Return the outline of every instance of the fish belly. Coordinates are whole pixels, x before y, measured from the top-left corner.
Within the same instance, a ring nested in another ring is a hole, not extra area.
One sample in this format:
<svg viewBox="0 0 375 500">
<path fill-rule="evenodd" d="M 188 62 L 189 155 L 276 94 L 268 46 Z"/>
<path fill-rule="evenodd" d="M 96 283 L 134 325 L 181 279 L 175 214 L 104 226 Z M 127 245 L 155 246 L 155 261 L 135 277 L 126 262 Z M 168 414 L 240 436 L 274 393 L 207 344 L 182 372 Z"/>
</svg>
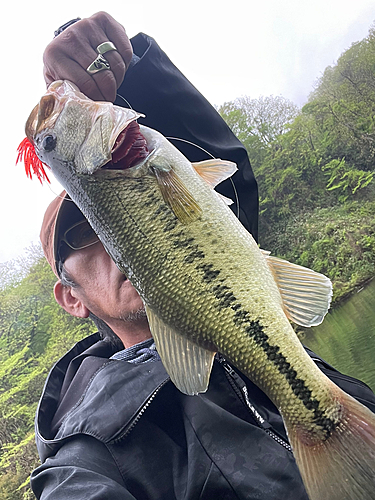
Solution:
<svg viewBox="0 0 375 500">
<path fill-rule="evenodd" d="M 202 217 L 188 225 L 182 224 L 164 201 L 154 177 L 126 178 L 116 174 L 112 177 L 88 177 L 78 191 L 89 197 L 81 206 L 90 208 L 85 214 L 97 232 L 114 261 L 133 283 L 145 303 L 166 323 L 201 346 L 219 351 L 252 380 L 278 405 L 289 411 L 292 406 L 300 406 L 299 413 L 306 408 L 294 392 L 290 382 L 293 378 L 302 379 L 315 388 L 313 396 L 322 395 L 321 373 L 306 354 L 282 310 L 280 295 L 267 264 L 253 239 L 216 195 L 198 181 L 189 185 L 202 210 Z"/>
</svg>

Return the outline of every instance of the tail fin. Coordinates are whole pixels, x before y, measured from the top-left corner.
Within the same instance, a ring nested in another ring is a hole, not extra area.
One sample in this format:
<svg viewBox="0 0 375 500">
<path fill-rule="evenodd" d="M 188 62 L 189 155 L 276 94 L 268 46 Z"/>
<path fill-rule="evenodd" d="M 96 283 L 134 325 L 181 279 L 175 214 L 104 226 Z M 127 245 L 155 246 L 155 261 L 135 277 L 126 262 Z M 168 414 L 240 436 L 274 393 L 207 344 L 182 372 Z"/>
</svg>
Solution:
<svg viewBox="0 0 375 500">
<path fill-rule="evenodd" d="M 375 500 L 375 414 L 351 397 L 340 390 L 339 396 L 343 411 L 343 417 L 340 423 L 332 433 L 329 438 L 317 445 L 309 445 L 299 438 L 298 430 L 288 428 L 288 434 L 299 469 L 307 492 L 311 500 Z"/>
</svg>

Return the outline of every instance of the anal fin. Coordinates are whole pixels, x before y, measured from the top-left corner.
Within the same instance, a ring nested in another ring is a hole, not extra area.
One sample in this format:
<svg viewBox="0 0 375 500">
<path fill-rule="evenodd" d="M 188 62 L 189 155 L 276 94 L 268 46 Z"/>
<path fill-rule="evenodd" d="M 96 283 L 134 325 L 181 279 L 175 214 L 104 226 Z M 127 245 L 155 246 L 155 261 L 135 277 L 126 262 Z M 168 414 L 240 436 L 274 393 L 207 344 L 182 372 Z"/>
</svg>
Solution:
<svg viewBox="0 0 375 500">
<path fill-rule="evenodd" d="M 206 391 L 208 387 L 215 352 L 206 349 L 199 346 L 167 325 L 146 305 L 146 311 L 152 335 L 155 341 L 156 347 L 164 366 L 172 381 L 179 390 L 185 394 L 190 395 L 195 395 Z"/>
<path fill-rule="evenodd" d="M 306 327 L 317 326 L 322 322 L 330 306 L 332 295 L 332 283 L 326 276 L 309 269 L 272 256 L 268 251 L 261 250 L 270 268 L 280 292 L 285 313 L 289 319 L 299 325 Z"/>
</svg>

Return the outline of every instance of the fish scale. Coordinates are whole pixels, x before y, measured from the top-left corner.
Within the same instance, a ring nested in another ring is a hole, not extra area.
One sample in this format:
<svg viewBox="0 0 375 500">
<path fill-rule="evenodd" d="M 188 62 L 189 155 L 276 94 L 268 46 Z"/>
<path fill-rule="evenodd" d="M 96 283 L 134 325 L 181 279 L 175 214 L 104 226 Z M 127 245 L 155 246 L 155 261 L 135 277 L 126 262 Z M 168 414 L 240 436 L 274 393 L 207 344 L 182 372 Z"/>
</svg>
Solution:
<svg viewBox="0 0 375 500">
<path fill-rule="evenodd" d="M 282 331 L 283 345 L 289 337 L 288 332 L 291 327 L 284 315 L 276 309 L 281 308 L 278 292 L 274 290 L 279 306 L 274 308 L 275 300 L 269 293 L 271 287 L 267 287 L 267 297 L 261 296 L 259 287 L 255 298 L 253 292 L 254 288 L 242 278 L 254 272 L 254 258 L 250 258 L 244 243 L 240 249 L 227 235 L 231 225 L 238 231 L 243 231 L 236 219 L 230 221 L 231 215 L 216 196 L 198 179 L 198 190 L 209 196 L 216 207 L 213 211 L 216 221 L 203 214 L 200 220 L 186 226 L 180 222 L 163 199 L 155 178 L 130 179 L 115 173 L 114 178 L 122 180 L 113 192 L 113 179 L 105 181 L 100 174 L 100 184 L 94 176 L 82 180 L 79 190 L 91 199 L 98 200 L 97 206 L 113 208 L 105 211 L 109 218 L 103 219 L 103 210 L 98 213 L 98 222 L 94 219 L 91 211 L 86 214 L 94 228 L 98 231 L 105 246 L 123 272 L 137 276 L 133 283 L 144 300 L 167 324 L 172 324 L 183 334 L 188 335 L 203 346 L 212 344 L 265 391 L 278 406 L 285 397 L 293 399 L 294 393 L 286 376 L 292 371 L 296 374 L 292 380 L 299 379 L 310 394 L 300 401 L 311 402 L 310 392 L 315 395 L 314 400 L 327 399 L 326 389 L 315 375 L 316 368 L 297 340 L 284 349 L 287 355 L 280 352 L 270 357 L 260 347 L 260 342 L 252 341 L 256 329 L 260 330 L 267 339 Z M 253 302 L 262 304 L 267 311 L 268 323 L 259 313 L 255 313 Z M 281 357 L 292 366 L 283 373 L 274 365 Z M 296 359 L 303 355 L 304 363 L 296 370 L 291 353 L 297 349 Z M 259 253 L 259 274 L 269 273 L 263 258 Z M 313 410 L 303 408 L 310 422 L 317 421 Z M 249 234 L 241 238 L 247 244 L 256 245 Z M 204 315 L 200 314 L 199 302 L 204 295 Z M 271 305 L 275 311 L 275 317 L 272 324 L 269 313 Z M 125 252 L 116 257 L 117 248 L 126 248 Z M 118 213 L 127 214 L 127 219 L 119 221 Z M 143 206 L 143 199 L 150 200 L 146 211 Z M 326 409 L 326 414 L 335 413 L 336 405 L 331 409 Z M 194 196 L 199 200 L 202 195 L 199 191 Z M 223 288 L 228 303 L 223 302 Z M 134 226 L 143 230 L 134 232 Z M 297 418 L 301 420 L 301 407 Z M 265 298 L 272 304 L 265 305 Z M 286 409 L 294 406 L 286 404 Z M 110 236 L 105 239 L 103 233 Z M 107 227 L 108 232 L 102 230 Z"/>
<path fill-rule="evenodd" d="M 263 390 L 278 408 L 282 416 L 304 484 L 311 500 L 372 500 L 375 489 L 375 417 L 369 410 L 342 391 L 319 370 L 300 344 L 285 313 L 311 325 L 324 318 L 321 302 L 327 304 L 326 278 L 309 270 L 269 257 L 260 251 L 253 239 L 213 190 L 228 167 L 218 160 L 194 166 L 158 132 L 140 126 L 138 133 L 134 122 L 141 114 L 106 103 L 93 103 L 68 82 L 54 82 L 29 117 L 26 127 L 28 141 L 21 143 L 20 156 L 24 150 L 27 171 L 33 170 L 41 180 L 44 176 L 43 166 L 36 163 L 34 151 L 42 162 L 48 165 L 95 230 L 114 261 L 130 280 L 144 301 L 150 326 L 162 360 L 174 383 L 189 395 L 206 390 L 214 352 L 218 351 Z M 126 153 L 120 148 L 117 153 L 120 161 L 106 169 L 115 141 L 131 122 L 133 138 L 138 135 L 141 152 L 138 165 L 133 150 L 130 165 L 126 165 Z"/>
</svg>

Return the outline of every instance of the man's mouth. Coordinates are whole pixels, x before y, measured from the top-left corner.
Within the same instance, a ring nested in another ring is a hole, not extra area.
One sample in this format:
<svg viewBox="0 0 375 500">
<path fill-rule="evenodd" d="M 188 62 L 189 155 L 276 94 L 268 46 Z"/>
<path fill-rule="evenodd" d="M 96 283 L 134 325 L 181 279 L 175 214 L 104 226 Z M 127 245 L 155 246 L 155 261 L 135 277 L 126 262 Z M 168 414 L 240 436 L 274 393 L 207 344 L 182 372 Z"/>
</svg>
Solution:
<svg viewBox="0 0 375 500">
<path fill-rule="evenodd" d="M 136 121 L 132 121 L 118 136 L 112 150 L 112 159 L 102 168 L 121 170 L 133 167 L 138 164 L 148 156 L 149 152 L 147 146 L 146 140 L 141 133 L 139 125 Z"/>
</svg>

